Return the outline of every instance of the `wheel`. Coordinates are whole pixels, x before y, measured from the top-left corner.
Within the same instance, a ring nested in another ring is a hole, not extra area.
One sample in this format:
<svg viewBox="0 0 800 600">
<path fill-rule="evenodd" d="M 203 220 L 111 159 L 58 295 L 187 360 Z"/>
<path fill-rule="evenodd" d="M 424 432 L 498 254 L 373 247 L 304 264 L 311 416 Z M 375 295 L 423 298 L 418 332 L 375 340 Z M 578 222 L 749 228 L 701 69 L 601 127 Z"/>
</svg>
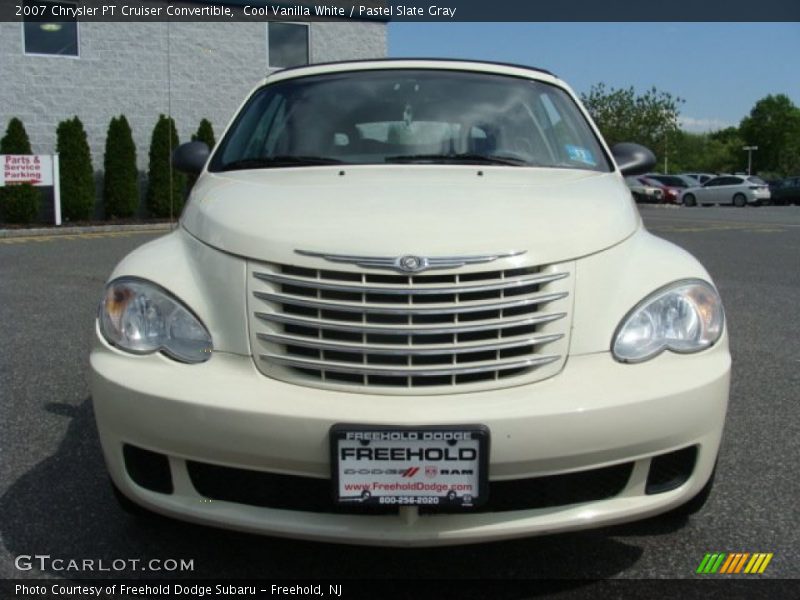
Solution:
<svg viewBox="0 0 800 600">
<path fill-rule="evenodd" d="M 684 196 L 683 201 L 683 205 L 689 207 L 695 207 L 697 204 L 696 198 L 693 194 L 689 193 Z"/>
<path fill-rule="evenodd" d="M 716 471 L 716 464 L 708 481 L 698 494 L 684 504 L 673 509 L 663 515 L 668 519 L 680 519 L 688 517 L 699 511 L 706 503 L 710 495 L 713 488 Z"/>
<path fill-rule="evenodd" d="M 738 193 L 734 195 L 733 200 L 733 204 L 738 207 L 745 207 L 747 203 L 747 200 L 745 195 L 740 193 Z"/>
</svg>

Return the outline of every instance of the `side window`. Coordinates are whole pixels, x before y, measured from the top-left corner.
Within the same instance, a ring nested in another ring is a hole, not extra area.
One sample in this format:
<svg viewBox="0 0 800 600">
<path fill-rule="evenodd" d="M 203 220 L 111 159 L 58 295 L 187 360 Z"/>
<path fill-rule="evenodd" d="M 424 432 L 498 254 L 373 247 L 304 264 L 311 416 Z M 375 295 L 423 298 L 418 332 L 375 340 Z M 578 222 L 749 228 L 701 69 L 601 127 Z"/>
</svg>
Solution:
<svg viewBox="0 0 800 600">
<path fill-rule="evenodd" d="M 707 180 L 705 184 L 703 184 L 707 187 L 716 187 L 720 185 L 721 185 L 724 180 L 724 178 L 716 178 L 708 180 Z"/>
<path fill-rule="evenodd" d="M 310 24 L 300 23 L 268 22 L 267 27 L 267 65 L 269 69 L 279 69 L 310 64 Z"/>
<path fill-rule="evenodd" d="M 78 23 L 74 17 L 64 16 L 55 17 L 54 14 L 69 15 L 68 9 L 74 10 L 78 4 L 74 2 L 33 1 L 26 0 L 24 4 L 26 9 L 30 10 L 31 14 L 22 18 L 24 54 L 31 55 L 61 56 L 77 58 L 79 54 L 79 44 Z"/>
</svg>

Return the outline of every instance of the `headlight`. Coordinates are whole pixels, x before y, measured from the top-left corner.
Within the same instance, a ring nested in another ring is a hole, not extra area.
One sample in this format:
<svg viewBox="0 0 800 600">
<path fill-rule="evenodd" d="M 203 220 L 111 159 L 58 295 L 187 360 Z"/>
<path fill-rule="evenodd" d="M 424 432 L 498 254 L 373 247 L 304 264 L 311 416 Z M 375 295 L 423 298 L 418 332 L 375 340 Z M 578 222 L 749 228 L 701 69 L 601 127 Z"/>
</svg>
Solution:
<svg viewBox="0 0 800 600">
<path fill-rule="evenodd" d="M 141 279 L 121 278 L 108 283 L 99 311 L 100 330 L 109 343 L 124 350 L 139 354 L 147 354 L 160 351 L 174 359 L 190 363 L 204 362 L 210 358 L 212 349 L 212 339 L 205 327 L 182 303 L 156 284 Z"/>
<path fill-rule="evenodd" d="M 651 358 L 666 350 L 682 353 L 698 352 L 711 346 L 719 339 L 723 331 L 724 315 L 720 297 L 712 285 L 700 280 L 686 280 L 673 283 L 653 293 L 636 306 L 621 322 L 614 337 L 611 351 L 616 359 L 625 362 L 640 362 Z"/>
</svg>

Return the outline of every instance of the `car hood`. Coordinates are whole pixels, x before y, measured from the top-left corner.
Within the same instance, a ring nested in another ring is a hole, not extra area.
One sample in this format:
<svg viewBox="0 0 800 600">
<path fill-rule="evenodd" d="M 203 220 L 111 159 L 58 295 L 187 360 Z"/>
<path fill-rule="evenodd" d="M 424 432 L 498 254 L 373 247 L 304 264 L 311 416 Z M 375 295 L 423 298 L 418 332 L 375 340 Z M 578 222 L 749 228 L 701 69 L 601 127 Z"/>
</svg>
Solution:
<svg viewBox="0 0 800 600">
<path fill-rule="evenodd" d="M 623 179 L 614 173 L 599 173 L 582 170 L 426 165 L 287 168 L 204 174 L 199 180 L 181 218 L 182 227 L 198 239 L 225 252 L 271 262 L 298 263 L 296 250 L 352 255 L 397 256 L 408 254 L 427 256 L 472 255 L 526 251 L 527 261 L 539 264 L 558 262 L 597 252 L 622 241 L 636 230 L 641 220 Z"/>
</svg>

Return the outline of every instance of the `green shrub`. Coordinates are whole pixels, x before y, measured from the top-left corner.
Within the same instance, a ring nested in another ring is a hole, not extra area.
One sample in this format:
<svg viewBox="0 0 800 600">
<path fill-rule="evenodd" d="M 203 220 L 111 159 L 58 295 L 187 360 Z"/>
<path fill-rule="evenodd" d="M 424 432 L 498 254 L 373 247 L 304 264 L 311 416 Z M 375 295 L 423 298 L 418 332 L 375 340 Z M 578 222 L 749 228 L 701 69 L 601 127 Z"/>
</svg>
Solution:
<svg viewBox="0 0 800 600">
<path fill-rule="evenodd" d="M 183 206 L 183 191 L 185 180 L 183 175 L 171 168 L 171 154 L 179 144 L 179 140 L 173 119 L 167 117 L 162 114 L 155 126 L 153 131 L 149 153 L 148 185 L 146 196 L 146 204 L 148 212 L 151 216 L 159 217 L 178 216 Z"/>
<path fill-rule="evenodd" d="M 0 214 L 3 220 L 9 223 L 27 224 L 36 221 L 38 217 L 41 200 L 41 193 L 37 188 L 29 184 L 18 184 L 0 188 Z"/>
<path fill-rule="evenodd" d="M 212 125 L 205 117 L 200 123 L 197 131 L 191 136 L 191 141 L 200 141 L 205 143 L 211 150 L 215 145 L 215 137 Z M 193 188 L 197 180 L 197 176 L 193 174 L 186 175 L 187 183 L 187 192 Z"/>
<path fill-rule="evenodd" d="M 32 185 L 26 184 L 20 184 L 0 188 L 0 219 L 13 223 L 29 223 L 36 220 L 38 216 L 41 199 L 40 191 Z M 0 154 L 32 154 L 30 142 L 26 131 L 21 121 L 13 117 L 9 122 L 4 136 L 0 141 Z"/>
<path fill-rule="evenodd" d="M 139 204 L 138 181 L 138 172 L 136 164 L 136 149 L 130 126 L 125 116 L 121 114 L 119 118 L 112 118 L 109 125 L 105 146 L 104 169 L 103 198 L 106 218 L 121 218 L 135 216 Z"/>
<path fill-rule="evenodd" d="M 17 118 L 12 118 L 9 122 L 5 135 L 0 141 L 0 153 L 5 154 L 18 154 L 20 155 L 33 154 L 27 133 L 21 121 Z"/>
<path fill-rule="evenodd" d="M 94 212 L 95 194 L 95 186 L 91 155 L 86 133 L 80 120 L 77 116 L 71 119 L 60 122 L 57 128 L 57 152 L 59 156 L 62 214 L 66 220 L 87 220 L 92 218 Z"/>
<path fill-rule="evenodd" d="M 212 125 L 205 117 L 200 123 L 197 132 L 191 136 L 192 141 L 201 141 L 206 143 L 211 150 L 215 145 L 215 137 Z"/>
</svg>

